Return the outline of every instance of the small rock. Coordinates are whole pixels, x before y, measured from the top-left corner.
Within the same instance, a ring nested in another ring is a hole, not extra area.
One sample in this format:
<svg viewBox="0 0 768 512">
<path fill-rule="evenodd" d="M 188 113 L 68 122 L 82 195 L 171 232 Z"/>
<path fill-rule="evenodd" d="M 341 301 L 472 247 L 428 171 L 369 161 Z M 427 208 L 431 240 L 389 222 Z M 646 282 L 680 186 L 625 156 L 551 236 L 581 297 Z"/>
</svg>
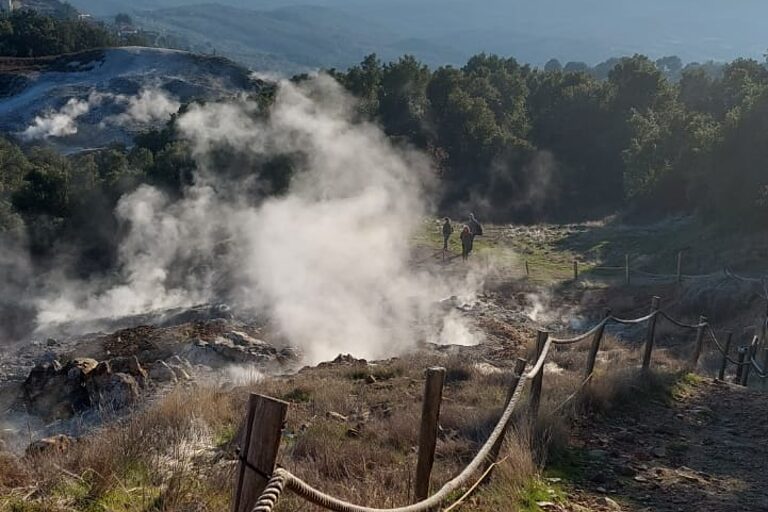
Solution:
<svg viewBox="0 0 768 512">
<path fill-rule="evenodd" d="M 46 346 L 50 347 L 58 345 L 58 343 L 56 339 L 52 338 L 48 338 L 46 341 Z"/>
<path fill-rule="evenodd" d="M 369 384 L 373 384 L 377 382 L 377 379 L 371 374 L 370 374 L 366 376 L 365 381 L 365 382 Z"/>
<path fill-rule="evenodd" d="M 651 452 L 654 456 L 658 458 L 662 458 L 667 456 L 667 452 L 665 448 L 663 447 L 656 447 L 651 450 Z"/>
<path fill-rule="evenodd" d="M 345 416 L 339 413 L 333 411 L 330 411 L 326 412 L 326 418 L 331 419 L 342 422 L 346 422 L 348 418 Z"/>
<path fill-rule="evenodd" d="M 608 510 L 620 511 L 622 510 L 620 505 L 615 501 L 608 497 L 602 497 L 601 500 L 603 505 L 604 505 L 610 509 Z"/>
<path fill-rule="evenodd" d="M 176 373 L 163 361 L 156 361 L 152 366 L 148 374 L 150 379 L 157 382 L 176 382 L 177 380 Z"/>
</svg>

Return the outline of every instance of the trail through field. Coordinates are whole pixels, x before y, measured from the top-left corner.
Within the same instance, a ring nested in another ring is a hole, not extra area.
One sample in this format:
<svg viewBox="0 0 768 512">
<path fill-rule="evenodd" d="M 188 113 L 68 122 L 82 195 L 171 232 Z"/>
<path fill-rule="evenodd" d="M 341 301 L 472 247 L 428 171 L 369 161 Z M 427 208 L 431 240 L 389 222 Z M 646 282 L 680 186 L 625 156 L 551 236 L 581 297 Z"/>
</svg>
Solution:
<svg viewBox="0 0 768 512">
<path fill-rule="evenodd" d="M 633 412 L 579 425 L 573 444 L 581 455 L 576 486 L 564 510 L 610 510 L 671 512 L 684 511 L 712 512 L 721 511 L 768 511 L 768 487 L 765 482 L 768 471 L 768 397 L 765 393 L 711 380 L 704 380 L 688 388 L 669 403 L 655 402 Z"/>
</svg>

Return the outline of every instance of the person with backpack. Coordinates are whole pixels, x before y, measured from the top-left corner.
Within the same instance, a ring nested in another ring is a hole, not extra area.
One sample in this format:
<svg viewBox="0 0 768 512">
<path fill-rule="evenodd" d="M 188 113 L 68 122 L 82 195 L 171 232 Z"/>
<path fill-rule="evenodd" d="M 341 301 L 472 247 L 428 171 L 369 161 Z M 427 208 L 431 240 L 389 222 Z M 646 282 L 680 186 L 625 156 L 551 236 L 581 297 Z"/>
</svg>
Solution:
<svg viewBox="0 0 768 512">
<path fill-rule="evenodd" d="M 475 236 L 483 236 L 483 229 L 481 224 L 477 220 L 474 213 L 470 213 L 470 219 L 467 225 L 471 234 L 472 242 L 474 241 Z"/>
<path fill-rule="evenodd" d="M 447 251 L 448 247 L 448 242 L 450 237 L 453 232 L 453 228 L 448 217 L 444 217 L 444 223 L 442 227 L 442 232 L 444 240 L 443 251 Z"/>
<path fill-rule="evenodd" d="M 472 250 L 473 242 L 473 238 L 469 227 L 465 225 L 462 230 L 460 237 L 462 245 L 462 258 L 465 262 L 467 260 L 469 255 Z"/>
</svg>

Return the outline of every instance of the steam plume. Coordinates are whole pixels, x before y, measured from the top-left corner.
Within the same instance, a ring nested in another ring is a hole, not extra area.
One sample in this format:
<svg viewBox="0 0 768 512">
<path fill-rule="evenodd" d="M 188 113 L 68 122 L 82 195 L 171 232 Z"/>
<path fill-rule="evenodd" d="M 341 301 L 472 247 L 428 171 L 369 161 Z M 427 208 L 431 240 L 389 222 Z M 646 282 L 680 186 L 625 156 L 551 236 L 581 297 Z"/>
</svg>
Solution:
<svg viewBox="0 0 768 512">
<path fill-rule="evenodd" d="M 353 122 L 353 102 L 330 77 L 319 76 L 301 85 L 281 82 L 270 116 L 255 116 L 256 105 L 246 100 L 194 106 L 178 120 L 179 129 L 193 144 L 199 168 L 194 186 L 185 191 L 184 199 L 173 203 L 159 191 L 145 185 L 121 200 L 116 213 L 128 233 L 120 248 L 120 284 L 61 284 L 56 293 L 39 301 L 41 323 L 136 313 L 163 306 L 175 306 L 215 299 L 221 292 L 216 283 L 234 283 L 225 291 L 241 307 L 267 313 L 282 335 L 291 343 L 302 347 L 311 362 L 349 351 L 361 357 L 382 357 L 414 346 L 420 327 L 434 319 L 431 304 L 451 291 L 448 285 L 424 272 L 415 271 L 410 263 L 410 239 L 426 210 L 425 187 L 432 173 L 429 160 L 417 151 L 394 147 L 376 125 Z M 218 178 L 210 153 L 223 147 L 263 157 L 297 153 L 299 168 L 286 195 L 264 199 L 245 196 L 240 184 Z M 470 332 L 460 326 L 461 320 L 454 315 L 443 321 L 443 333 L 460 333 L 465 343 Z"/>
</svg>

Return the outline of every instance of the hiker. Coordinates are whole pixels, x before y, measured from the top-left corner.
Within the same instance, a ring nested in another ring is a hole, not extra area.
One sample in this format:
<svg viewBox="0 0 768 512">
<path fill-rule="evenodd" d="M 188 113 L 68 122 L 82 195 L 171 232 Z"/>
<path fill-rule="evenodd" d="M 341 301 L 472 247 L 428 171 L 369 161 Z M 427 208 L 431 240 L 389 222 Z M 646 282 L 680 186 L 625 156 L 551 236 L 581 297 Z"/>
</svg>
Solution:
<svg viewBox="0 0 768 512">
<path fill-rule="evenodd" d="M 469 255 L 472 250 L 473 238 L 469 227 L 465 225 L 460 235 L 462 246 L 462 258 L 465 262 L 467 260 Z"/>
<path fill-rule="evenodd" d="M 447 251 L 448 247 L 448 242 L 450 237 L 453 232 L 453 228 L 448 217 L 444 217 L 444 223 L 442 227 L 442 232 L 444 240 L 443 251 Z"/>
<path fill-rule="evenodd" d="M 483 236 L 483 230 L 482 226 L 475 217 L 474 213 L 470 213 L 470 219 L 468 223 L 469 230 L 471 235 L 472 241 L 474 241 L 475 236 Z"/>
</svg>

